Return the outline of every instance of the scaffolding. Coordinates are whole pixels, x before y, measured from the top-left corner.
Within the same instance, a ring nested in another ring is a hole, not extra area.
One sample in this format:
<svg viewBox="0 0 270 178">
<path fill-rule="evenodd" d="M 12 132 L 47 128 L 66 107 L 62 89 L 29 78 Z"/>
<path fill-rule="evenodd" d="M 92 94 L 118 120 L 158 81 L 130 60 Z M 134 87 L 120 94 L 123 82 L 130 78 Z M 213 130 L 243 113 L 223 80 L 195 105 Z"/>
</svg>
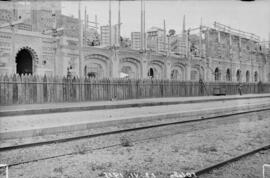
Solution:
<svg viewBox="0 0 270 178">
<path fill-rule="evenodd" d="M 228 33 L 244 38 L 256 41 L 257 42 L 261 41 L 259 36 L 252 33 L 241 31 L 243 30 L 236 29 L 226 25 L 220 24 L 222 23 L 214 22 L 214 28 L 219 31 L 222 31 Z"/>
</svg>

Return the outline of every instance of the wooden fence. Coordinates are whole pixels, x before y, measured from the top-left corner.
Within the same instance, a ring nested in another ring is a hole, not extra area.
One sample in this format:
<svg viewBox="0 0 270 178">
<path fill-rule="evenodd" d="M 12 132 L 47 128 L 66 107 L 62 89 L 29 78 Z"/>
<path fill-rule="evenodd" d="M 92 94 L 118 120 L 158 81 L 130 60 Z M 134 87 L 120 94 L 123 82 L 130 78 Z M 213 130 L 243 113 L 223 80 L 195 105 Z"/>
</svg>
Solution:
<svg viewBox="0 0 270 178">
<path fill-rule="evenodd" d="M 113 97 L 119 100 L 128 99 L 160 97 L 194 96 L 212 95 L 214 88 L 225 88 L 228 95 L 234 94 L 238 94 L 238 83 L 219 83 L 215 82 L 209 83 L 205 83 L 205 86 L 198 82 L 191 82 L 168 80 L 154 80 L 146 79 L 148 80 L 136 79 L 104 79 L 74 78 L 70 79 L 57 77 L 25 76 L 12 75 L 14 76 L 0 75 L 0 105 L 23 104 L 41 103 L 60 102 L 94 101 L 105 100 L 111 100 Z M 262 83 L 242 83 L 243 93 L 270 93 L 270 84 Z"/>
</svg>

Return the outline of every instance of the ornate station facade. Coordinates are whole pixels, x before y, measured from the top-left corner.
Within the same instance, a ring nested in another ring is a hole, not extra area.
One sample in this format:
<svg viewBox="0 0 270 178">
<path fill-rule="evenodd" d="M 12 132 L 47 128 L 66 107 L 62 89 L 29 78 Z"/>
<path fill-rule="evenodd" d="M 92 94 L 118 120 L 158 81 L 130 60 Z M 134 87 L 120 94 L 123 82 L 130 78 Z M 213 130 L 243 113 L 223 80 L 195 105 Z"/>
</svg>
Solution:
<svg viewBox="0 0 270 178">
<path fill-rule="evenodd" d="M 57 17 L 57 26 L 64 27 L 64 32 L 59 35 L 43 34 L 43 30 L 52 26 L 51 21 L 53 21 L 50 11 L 42 10 L 31 11 L 30 20 L 13 27 L 0 28 L 0 74 L 15 74 L 51 75 L 66 76 L 69 74 L 76 76 L 86 76 L 98 78 L 119 78 L 124 72 L 125 77 L 136 78 L 174 79 L 186 81 L 192 80 L 197 81 L 201 78 L 205 81 L 250 82 L 270 82 L 270 52 L 255 35 L 234 31 L 224 26 L 205 27 L 201 26 L 198 33 L 193 33 L 189 30 L 184 31 L 186 50 L 184 54 L 176 54 L 170 51 L 160 53 L 150 49 L 144 50 L 135 50 L 128 48 L 92 46 L 86 46 L 80 47 L 79 43 L 78 26 L 78 19 L 62 15 L 60 11 L 56 13 Z M 0 9 L 0 20 L 2 23 L 10 21 L 13 11 Z"/>
</svg>

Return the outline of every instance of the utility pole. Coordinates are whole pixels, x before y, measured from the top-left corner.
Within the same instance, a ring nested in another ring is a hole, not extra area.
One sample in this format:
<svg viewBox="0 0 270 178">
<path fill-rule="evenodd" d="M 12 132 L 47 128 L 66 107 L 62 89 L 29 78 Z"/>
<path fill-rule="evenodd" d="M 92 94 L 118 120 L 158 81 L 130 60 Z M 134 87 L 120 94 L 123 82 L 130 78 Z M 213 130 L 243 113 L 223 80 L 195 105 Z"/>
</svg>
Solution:
<svg viewBox="0 0 270 178">
<path fill-rule="evenodd" d="M 163 38 L 164 44 L 163 42 L 164 46 L 163 44 L 163 49 L 166 53 L 167 49 L 166 51 L 166 22 L 164 18 L 163 25 L 163 32 L 164 30 L 163 34 Z"/>
<path fill-rule="evenodd" d="M 146 38 L 145 25 L 145 0 L 143 0 L 143 30 L 144 42 L 143 40 L 144 44 L 144 49 L 145 51 L 147 47 L 146 44 Z"/>
<path fill-rule="evenodd" d="M 78 13 L 79 19 L 79 77 L 82 77 L 82 49 L 83 45 L 82 43 L 83 41 L 82 36 L 83 34 L 82 29 L 81 14 L 81 2 L 79 1 Z"/>
<path fill-rule="evenodd" d="M 145 1 L 143 0 L 141 0 L 141 50 L 144 51 L 145 49 L 145 44 L 146 46 L 145 39 Z"/>
<path fill-rule="evenodd" d="M 95 28 L 98 29 L 98 21 L 97 23 L 98 19 L 97 21 L 97 15 L 95 15 Z"/>
<path fill-rule="evenodd" d="M 121 45 L 121 0 L 118 0 L 118 34 L 119 48 Z"/>
<path fill-rule="evenodd" d="M 111 21 L 111 0 L 109 0 L 109 47 L 113 46 L 112 45 L 112 39 L 111 35 L 112 29 L 111 31 L 112 26 Z"/>
<path fill-rule="evenodd" d="M 199 34 L 200 36 L 199 41 L 200 49 L 199 56 L 201 60 L 202 58 L 202 16 L 201 18 L 200 25 L 200 29 Z"/>
<path fill-rule="evenodd" d="M 143 46 L 143 0 L 141 0 L 141 48 L 142 52 L 144 47 Z"/>
<path fill-rule="evenodd" d="M 87 46 L 87 41 L 86 34 L 88 23 L 87 15 L 86 6 L 85 6 L 84 21 L 84 26 L 83 41 L 83 46 Z"/>
<path fill-rule="evenodd" d="M 183 18 L 182 25 L 182 35 L 185 41 L 185 54 L 187 58 L 188 56 L 188 33 L 190 32 L 186 31 L 186 18 L 184 14 Z"/>
<path fill-rule="evenodd" d="M 182 27 L 182 33 L 184 34 L 186 31 L 185 27 L 186 29 L 186 25 L 185 14 L 183 17 L 183 21 L 182 24 L 183 22 Z"/>
</svg>

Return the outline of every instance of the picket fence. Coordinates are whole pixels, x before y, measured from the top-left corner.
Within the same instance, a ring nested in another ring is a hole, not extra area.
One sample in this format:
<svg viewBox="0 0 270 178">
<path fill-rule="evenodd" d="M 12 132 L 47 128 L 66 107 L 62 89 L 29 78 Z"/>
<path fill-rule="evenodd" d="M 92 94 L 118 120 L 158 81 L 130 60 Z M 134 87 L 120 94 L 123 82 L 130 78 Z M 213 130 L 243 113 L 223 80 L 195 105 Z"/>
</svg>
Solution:
<svg viewBox="0 0 270 178">
<path fill-rule="evenodd" d="M 118 100 L 144 98 L 163 97 L 192 96 L 212 95 L 214 88 L 225 88 L 227 95 L 238 94 L 238 83 L 216 82 L 208 82 L 204 84 L 197 82 L 185 81 L 145 79 L 101 79 L 79 78 L 54 77 L 48 76 L 14 75 L 10 76 L 6 75 L 0 75 L 0 105 L 24 104 L 41 103 L 66 102 L 94 101 L 117 99 Z M 242 83 L 242 87 L 243 93 L 266 93 L 270 92 L 270 83 Z"/>
</svg>

